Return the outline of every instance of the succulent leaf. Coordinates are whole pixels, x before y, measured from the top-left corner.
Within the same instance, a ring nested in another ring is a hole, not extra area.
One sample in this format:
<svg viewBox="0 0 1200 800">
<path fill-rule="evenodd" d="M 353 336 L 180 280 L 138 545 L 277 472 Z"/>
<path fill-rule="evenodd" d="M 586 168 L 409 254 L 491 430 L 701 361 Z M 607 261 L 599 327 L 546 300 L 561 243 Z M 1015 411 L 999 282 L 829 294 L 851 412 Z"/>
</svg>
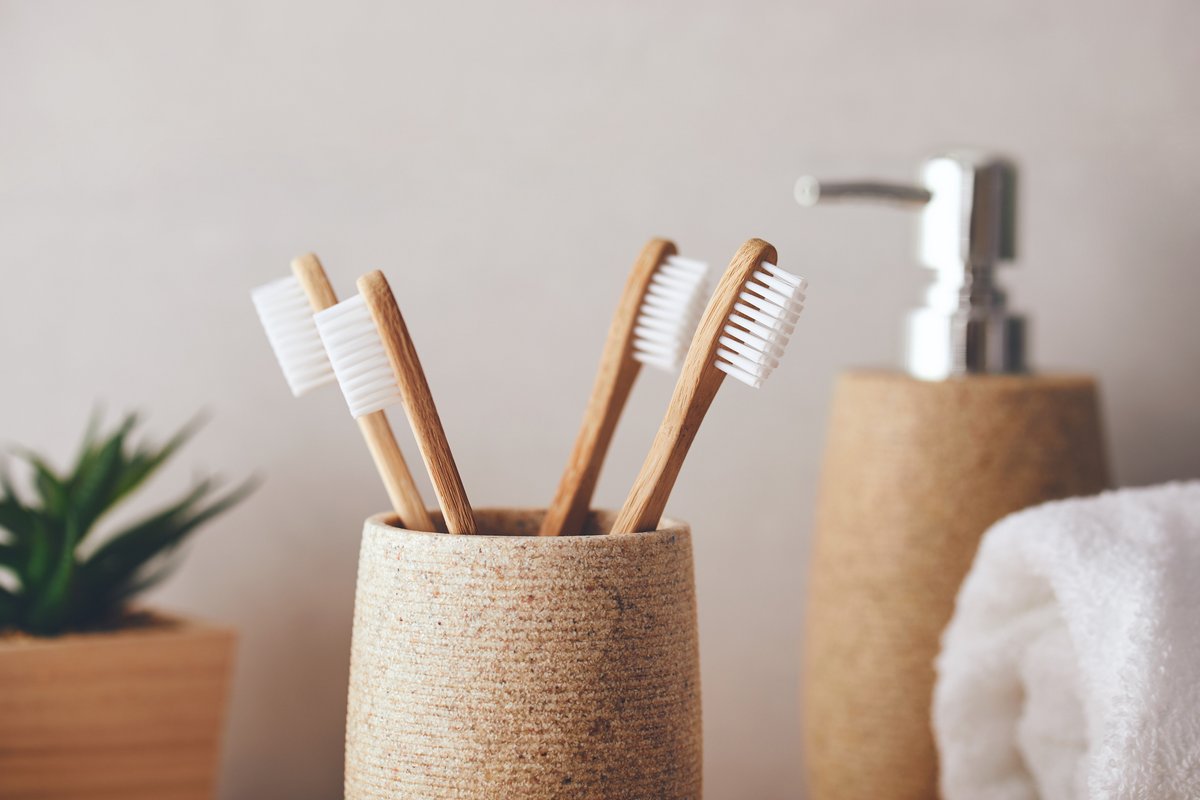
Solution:
<svg viewBox="0 0 1200 800">
<path fill-rule="evenodd" d="M 162 446 L 157 449 L 146 447 L 140 450 L 127 464 L 115 488 L 113 499 L 114 505 L 136 489 L 185 444 L 207 421 L 206 414 L 199 414 L 186 424 Z"/>
<path fill-rule="evenodd" d="M 33 504 L 24 502 L 0 464 L 0 568 L 16 579 L 17 587 L 11 591 L 0 586 L 0 628 L 15 626 L 40 635 L 52 635 L 68 629 L 86 627 L 117 617 L 126 601 L 168 575 L 175 561 L 171 553 L 197 528 L 244 499 L 257 485 L 251 480 L 215 498 L 216 482 L 205 479 L 181 498 L 110 537 L 85 558 L 78 548 L 108 511 L 134 492 L 183 446 L 204 422 L 203 416 L 194 418 L 161 446 L 130 447 L 129 438 L 140 420 L 131 413 L 110 433 L 102 436 L 96 415 L 90 423 L 72 470 L 61 476 L 38 455 L 27 451 L 17 454 L 29 465 L 37 498 Z"/>
<path fill-rule="evenodd" d="M 21 550 L 17 545 L 8 543 L 0 544 L 0 569 L 7 569 L 14 572 L 21 567 Z"/>
<path fill-rule="evenodd" d="M 26 509 L 14 495 L 7 494 L 0 498 L 0 528 L 7 532 L 11 539 L 11 544 L 22 545 L 27 541 L 31 524 L 32 511 Z"/>
<path fill-rule="evenodd" d="M 125 468 L 125 444 L 127 436 L 137 422 L 137 416 L 130 413 L 113 435 L 98 448 L 94 456 L 86 466 L 86 471 L 76 473 L 72 481 L 72 512 L 84 535 L 101 516 L 117 502 L 116 487 Z"/>
<path fill-rule="evenodd" d="M 0 589 L 0 629 L 15 625 L 19 619 L 20 609 L 20 602 L 18 597 L 12 593 L 4 589 Z"/>
<path fill-rule="evenodd" d="M 67 488 L 50 467 L 35 454 L 27 452 L 20 454 L 34 470 L 34 485 L 45 513 L 55 518 L 61 519 L 64 515 L 69 502 Z"/>
</svg>

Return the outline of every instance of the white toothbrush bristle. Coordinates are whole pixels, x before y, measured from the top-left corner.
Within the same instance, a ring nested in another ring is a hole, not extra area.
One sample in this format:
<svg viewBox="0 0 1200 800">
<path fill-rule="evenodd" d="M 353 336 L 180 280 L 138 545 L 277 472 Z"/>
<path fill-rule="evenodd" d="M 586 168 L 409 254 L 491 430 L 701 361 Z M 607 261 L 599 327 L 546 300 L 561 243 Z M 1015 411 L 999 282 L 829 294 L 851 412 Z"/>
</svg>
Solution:
<svg viewBox="0 0 1200 800">
<path fill-rule="evenodd" d="M 297 278 L 290 276 L 270 282 L 253 290 L 251 296 L 271 347 L 276 356 L 291 391 L 297 397 L 334 380 L 334 374 L 314 322 L 312 309 L 305 293 Z"/>
<path fill-rule="evenodd" d="M 762 262 L 744 286 L 720 337 L 715 366 L 727 374 L 755 388 L 760 387 L 778 365 L 804 305 L 807 282 L 803 278 L 791 274 L 768 262 Z"/>
<path fill-rule="evenodd" d="M 314 319 L 338 382 L 352 414 L 356 418 L 388 407 L 402 401 L 395 374 L 370 311 L 361 295 L 355 296 L 318 313 Z"/>
<path fill-rule="evenodd" d="M 640 308 L 634 331 L 633 358 L 642 363 L 673 372 L 678 370 L 683 361 L 707 300 L 707 264 L 672 254 L 659 266 L 652 277 Z"/>
</svg>

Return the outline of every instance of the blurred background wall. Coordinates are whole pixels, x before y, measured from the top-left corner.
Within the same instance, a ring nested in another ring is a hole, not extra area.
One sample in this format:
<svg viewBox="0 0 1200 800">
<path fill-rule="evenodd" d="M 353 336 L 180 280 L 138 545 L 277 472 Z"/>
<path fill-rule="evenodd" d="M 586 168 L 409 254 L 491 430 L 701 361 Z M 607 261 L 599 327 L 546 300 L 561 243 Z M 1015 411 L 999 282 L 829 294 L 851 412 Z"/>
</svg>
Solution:
<svg viewBox="0 0 1200 800">
<path fill-rule="evenodd" d="M 1200 5 L 1184 0 L 965 3 L 873 0 L 783 3 L 568 3 L 0 2 L 0 438 L 68 455 L 97 399 L 114 412 L 141 407 L 163 435 L 204 406 L 215 418 L 159 488 L 163 496 L 190 481 L 194 466 L 267 477 L 257 496 L 195 539 L 185 568 L 153 599 L 166 606 L 238 626 L 243 634 L 225 762 L 223 798 L 340 797 L 342 728 L 360 520 L 387 503 L 337 389 L 292 401 L 248 302 L 249 288 L 286 273 L 290 257 L 314 249 L 347 294 L 357 273 L 383 267 L 399 295 L 475 505 L 547 503 L 578 424 L 609 318 L 632 260 L 647 237 L 661 234 L 721 268 L 744 238 L 759 235 L 778 245 L 782 264 L 811 278 L 810 302 L 784 367 L 760 393 L 731 383 L 705 424 L 669 509 L 694 523 L 700 599 L 708 796 L 765 800 L 802 796 L 797 687 L 807 547 L 831 382 L 845 366 L 898 364 L 902 314 L 918 301 L 930 275 L 912 263 L 912 217 L 891 209 L 799 209 L 790 196 L 802 171 L 910 176 L 926 152 L 959 142 L 1002 148 L 1023 163 L 1022 257 L 1006 275 L 1015 305 L 1033 315 L 1036 364 L 1100 374 L 1116 473 L 1123 485 L 1200 475 L 1200 255 L 1200 46 Z M 603 505 L 620 505 L 672 389 L 666 375 L 646 373 L 629 406 L 597 495 Z"/>
</svg>

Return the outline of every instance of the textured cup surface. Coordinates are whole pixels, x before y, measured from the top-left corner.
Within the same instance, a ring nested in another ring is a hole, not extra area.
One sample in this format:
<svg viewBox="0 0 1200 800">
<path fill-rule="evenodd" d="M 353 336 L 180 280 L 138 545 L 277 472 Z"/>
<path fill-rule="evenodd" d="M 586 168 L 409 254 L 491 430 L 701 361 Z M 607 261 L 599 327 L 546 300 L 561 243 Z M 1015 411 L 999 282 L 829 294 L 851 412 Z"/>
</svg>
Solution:
<svg viewBox="0 0 1200 800">
<path fill-rule="evenodd" d="M 665 520 L 658 531 L 637 534 L 536 537 L 541 511 L 475 510 L 483 535 L 453 535 L 406 531 L 386 524 L 387 514 L 367 519 L 361 550 L 354 622 L 347 726 L 345 795 L 348 800 L 411 798 L 699 798 L 701 794 L 701 719 L 696 611 L 690 531 L 687 525 Z M 591 529 L 605 529 L 610 519 L 599 519 Z"/>
</svg>

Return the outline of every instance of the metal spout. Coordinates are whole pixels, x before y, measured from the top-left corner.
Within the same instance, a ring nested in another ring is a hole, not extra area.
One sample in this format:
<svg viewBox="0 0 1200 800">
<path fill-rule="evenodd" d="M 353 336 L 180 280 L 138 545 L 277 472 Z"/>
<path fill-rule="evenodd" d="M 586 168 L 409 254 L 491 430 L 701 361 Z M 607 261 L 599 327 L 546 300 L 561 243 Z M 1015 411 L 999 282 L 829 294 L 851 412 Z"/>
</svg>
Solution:
<svg viewBox="0 0 1200 800">
<path fill-rule="evenodd" d="M 1016 221 L 1016 166 L 1006 158 L 970 151 L 955 151 L 925 161 L 919 186 L 872 180 L 828 182 L 807 175 L 796 182 L 795 199 L 806 207 L 840 200 L 871 200 L 921 209 L 918 258 L 937 275 L 926 293 L 924 305 L 909 313 L 906 355 L 906 368 L 916 377 L 933 380 L 970 374 L 1025 372 L 1026 325 L 1023 317 L 1009 313 L 1004 292 L 995 283 L 996 266 L 1015 257 Z"/>
</svg>

